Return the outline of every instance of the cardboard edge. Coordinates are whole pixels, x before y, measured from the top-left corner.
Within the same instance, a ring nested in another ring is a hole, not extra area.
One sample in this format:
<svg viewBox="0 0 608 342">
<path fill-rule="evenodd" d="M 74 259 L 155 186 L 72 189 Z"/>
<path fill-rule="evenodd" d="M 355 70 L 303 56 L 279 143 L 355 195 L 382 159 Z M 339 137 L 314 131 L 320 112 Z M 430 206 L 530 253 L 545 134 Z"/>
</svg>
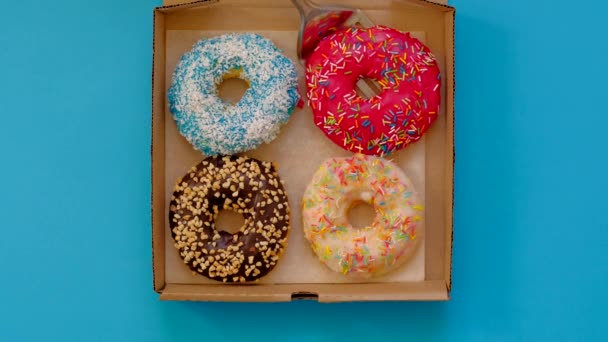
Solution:
<svg viewBox="0 0 608 342">
<path fill-rule="evenodd" d="M 322 303 L 356 302 L 372 301 L 376 302 L 383 301 L 449 301 L 449 293 L 443 280 L 426 281 L 421 282 L 383 284 L 383 291 L 368 292 L 362 289 L 355 291 L 359 293 L 348 293 L 348 288 L 345 292 L 343 287 L 336 290 L 320 292 L 318 301 Z M 362 287 L 374 284 L 356 284 Z"/>
<path fill-rule="evenodd" d="M 157 107 L 162 105 L 157 103 L 161 100 L 156 93 L 159 88 L 163 88 L 161 80 L 157 79 L 160 76 L 156 69 L 160 68 L 158 62 L 159 58 L 159 54 L 164 53 L 164 47 L 159 49 L 159 45 L 165 44 L 158 44 L 157 40 L 164 41 L 164 16 L 156 8 L 153 12 L 153 41 L 152 80 L 152 102 L 151 125 L 150 156 L 151 154 L 151 216 L 152 250 L 153 278 L 153 288 L 159 294 L 165 286 L 165 280 L 164 269 L 165 265 L 164 254 L 164 240 L 157 237 L 163 236 L 164 227 L 160 227 L 155 224 L 155 213 L 154 209 L 156 201 L 154 179 L 155 181 L 154 165 L 157 157 L 154 151 L 155 143 L 155 131 L 157 128 L 155 124 L 155 119 L 158 114 Z"/>
<path fill-rule="evenodd" d="M 428 0 L 400 0 L 403 2 L 408 3 L 414 5 L 418 5 L 429 8 L 438 9 L 442 11 L 449 11 L 453 9 L 454 9 L 454 7 L 447 4 L 441 3 L 436 2 Z"/>
<path fill-rule="evenodd" d="M 179 0 L 169 1 L 165 0 L 162 6 L 157 7 L 158 10 L 163 11 L 176 9 L 180 9 L 193 8 L 207 5 L 220 2 L 222 0 Z M 440 3 L 428 0 L 399 0 L 403 3 L 435 9 L 438 9 L 442 11 L 449 11 L 455 8 L 447 4 Z M 286 5 L 293 6 L 290 2 L 289 4 L 286 0 Z"/>
<path fill-rule="evenodd" d="M 364 301 L 449 301 L 449 294 L 442 279 L 433 281 L 385 284 L 383 292 L 377 292 L 375 288 L 377 284 L 372 283 L 354 284 L 340 284 L 339 288 L 331 284 L 276 284 L 263 288 L 256 285 L 244 285 L 186 284 L 167 284 L 160 296 L 161 300 L 213 301 L 220 302 L 286 302 L 303 299 L 308 300 L 316 300 L 322 303 L 330 303 Z M 218 286 L 224 286 L 221 292 L 213 290 Z"/>
<path fill-rule="evenodd" d="M 446 241 L 451 242 L 445 245 L 446 251 L 447 261 L 444 272 L 444 277 L 446 280 L 446 287 L 449 295 L 452 287 L 452 266 L 454 229 L 454 203 L 455 193 L 454 189 L 455 177 L 456 150 L 455 145 L 455 106 L 456 84 L 455 57 L 455 23 L 456 9 L 452 7 L 450 11 L 446 13 L 446 41 L 448 45 L 446 51 L 450 51 L 451 57 L 446 60 L 446 67 L 452 70 L 451 79 L 448 83 L 448 88 L 446 92 L 448 96 L 448 102 L 452 105 L 447 109 L 451 114 L 452 119 L 451 125 L 448 125 L 448 137 L 451 137 L 452 153 L 448 155 L 447 169 L 448 178 L 445 183 L 449 188 L 451 196 L 450 201 L 450 205 L 446 206 L 446 224 L 449 228 L 449 232 L 446 233 Z"/>
<path fill-rule="evenodd" d="M 224 286 L 221 291 L 215 291 L 214 287 L 223 285 L 168 284 L 160 295 L 160 300 L 167 301 L 195 301 L 218 302 L 287 302 L 291 301 L 291 295 L 283 290 L 269 292 L 265 291 L 250 291 L 251 287 L 257 285 L 232 285 Z"/>
<path fill-rule="evenodd" d="M 185 9 L 189 8 L 204 7 L 213 4 L 217 3 L 221 0 L 196 0 L 194 1 L 188 0 L 186 1 L 178 1 L 175 3 L 173 3 L 156 7 L 156 10 L 163 12 L 168 12 L 166 11 Z"/>
</svg>

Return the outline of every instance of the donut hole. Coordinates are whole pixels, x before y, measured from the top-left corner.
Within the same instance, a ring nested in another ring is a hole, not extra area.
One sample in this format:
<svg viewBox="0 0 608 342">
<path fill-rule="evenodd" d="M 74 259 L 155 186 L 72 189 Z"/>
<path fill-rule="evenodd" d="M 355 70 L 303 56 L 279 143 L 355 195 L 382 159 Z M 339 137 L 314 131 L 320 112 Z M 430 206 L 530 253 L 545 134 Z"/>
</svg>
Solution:
<svg viewBox="0 0 608 342">
<path fill-rule="evenodd" d="M 218 86 L 218 97 L 227 103 L 234 105 L 238 103 L 244 95 L 249 88 L 248 82 L 242 79 L 231 74 L 226 74 L 223 79 Z"/>
<path fill-rule="evenodd" d="M 361 76 L 356 83 L 355 89 L 357 94 L 364 99 L 369 99 L 380 94 L 382 91 L 380 86 L 374 79 Z"/>
<path fill-rule="evenodd" d="M 349 208 L 347 212 L 347 220 L 351 226 L 357 229 L 363 228 L 371 226 L 376 216 L 376 212 L 373 206 L 363 201 L 357 201 L 352 204 Z"/>
<path fill-rule="evenodd" d="M 238 233 L 242 229 L 245 224 L 245 218 L 240 214 L 236 212 L 229 210 L 220 210 L 215 220 L 215 229 L 218 231 L 223 231 L 232 234 Z"/>
</svg>

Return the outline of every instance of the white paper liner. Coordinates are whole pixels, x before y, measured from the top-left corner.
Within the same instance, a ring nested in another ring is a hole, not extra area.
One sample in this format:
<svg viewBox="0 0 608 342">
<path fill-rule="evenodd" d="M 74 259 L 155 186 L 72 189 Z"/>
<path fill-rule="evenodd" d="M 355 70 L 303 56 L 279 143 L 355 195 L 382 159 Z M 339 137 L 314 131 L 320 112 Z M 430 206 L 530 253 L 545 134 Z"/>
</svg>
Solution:
<svg viewBox="0 0 608 342">
<path fill-rule="evenodd" d="M 412 258 L 399 268 L 384 276 L 365 280 L 353 279 L 332 271 L 320 262 L 304 237 L 302 229 L 300 201 L 305 189 L 313 174 L 326 158 L 333 157 L 343 157 L 352 155 L 329 140 L 313 123 L 311 109 L 307 106 L 301 109 L 296 108 L 288 124 L 283 127 L 277 139 L 270 143 L 244 154 L 258 159 L 277 162 L 279 174 L 285 185 L 292 211 L 289 244 L 277 266 L 265 277 L 258 282 L 279 284 L 298 283 L 408 282 L 425 280 L 425 250 L 424 241 L 420 241 L 417 249 Z M 191 146 L 179 133 L 167 104 L 165 110 L 166 127 L 165 132 L 166 177 L 165 186 L 167 211 L 175 183 L 191 167 L 206 157 Z M 190 50 L 199 39 L 229 33 L 228 31 L 205 31 L 169 30 L 166 34 L 166 88 L 170 86 L 173 72 L 182 54 Z M 403 169 L 413 183 L 423 203 L 425 196 L 425 138 L 394 154 L 389 158 Z M 185 284 L 218 283 L 197 274 L 193 274 L 183 262 L 174 246 L 170 232 L 167 212 L 165 235 L 166 282 Z M 297 31 L 247 31 L 257 33 L 272 40 L 292 61 L 297 61 L 296 45 L 297 39 Z M 300 92 L 305 101 L 304 68 L 297 62 Z M 423 33 L 411 33 L 423 41 Z"/>
</svg>

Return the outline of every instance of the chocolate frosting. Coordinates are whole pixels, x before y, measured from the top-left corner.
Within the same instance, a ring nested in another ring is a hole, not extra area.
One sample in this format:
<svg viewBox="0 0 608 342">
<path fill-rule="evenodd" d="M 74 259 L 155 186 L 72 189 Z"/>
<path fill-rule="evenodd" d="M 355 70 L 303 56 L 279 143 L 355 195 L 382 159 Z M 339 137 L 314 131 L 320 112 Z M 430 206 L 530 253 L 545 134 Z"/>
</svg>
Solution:
<svg viewBox="0 0 608 342">
<path fill-rule="evenodd" d="M 244 282 L 257 280 L 267 274 L 274 268 L 287 244 L 287 239 L 290 223 L 288 199 L 275 167 L 272 163 L 246 157 L 225 156 L 221 157 L 209 157 L 188 171 L 177 183 L 170 204 L 169 218 L 172 235 L 180 255 L 191 270 L 211 279 L 226 282 Z M 234 211 L 243 215 L 245 223 L 237 233 L 215 230 L 215 219 L 221 209 Z"/>
</svg>

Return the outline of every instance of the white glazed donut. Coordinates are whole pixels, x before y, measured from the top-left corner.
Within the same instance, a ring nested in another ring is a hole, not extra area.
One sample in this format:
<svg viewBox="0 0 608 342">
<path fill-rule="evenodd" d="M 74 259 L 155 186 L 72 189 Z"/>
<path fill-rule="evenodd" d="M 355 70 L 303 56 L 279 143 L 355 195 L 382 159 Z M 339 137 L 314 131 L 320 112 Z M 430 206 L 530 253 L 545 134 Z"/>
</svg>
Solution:
<svg viewBox="0 0 608 342">
<path fill-rule="evenodd" d="M 352 277 L 367 278 L 383 274 L 395 268 L 410 257 L 423 236 L 422 222 L 423 206 L 410 180 L 397 165 L 387 160 L 359 154 L 348 158 L 331 158 L 325 161 L 315 174 L 302 199 L 304 233 L 314 252 L 330 269 Z M 365 202 L 374 207 L 376 214 L 374 221 L 369 227 L 355 228 L 348 222 L 347 211 L 357 202 Z"/>
</svg>

